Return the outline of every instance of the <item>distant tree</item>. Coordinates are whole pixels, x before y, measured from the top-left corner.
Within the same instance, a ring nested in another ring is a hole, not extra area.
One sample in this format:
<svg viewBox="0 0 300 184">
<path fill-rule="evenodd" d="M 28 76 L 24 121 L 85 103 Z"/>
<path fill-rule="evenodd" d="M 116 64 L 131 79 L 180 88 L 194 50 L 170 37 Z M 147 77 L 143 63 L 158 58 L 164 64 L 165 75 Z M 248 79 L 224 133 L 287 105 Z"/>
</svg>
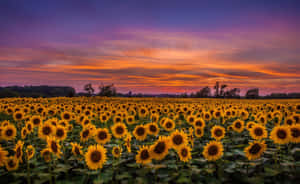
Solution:
<svg viewBox="0 0 300 184">
<path fill-rule="evenodd" d="M 219 97 L 219 91 L 220 89 L 219 82 L 217 81 L 214 87 L 215 91 L 215 97 Z"/>
<path fill-rule="evenodd" d="M 235 98 L 240 97 L 239 92 L 240 94 L 240 89 L 238 88 L 233 88 L 233 89 L 226 91 L 224 95 L 226 96 L 224 97 Z"/>
<path fill-rule="evenodd" d="M 84 89 L 89 95 L 90 97 L 94 92 L 94 88 L 93 88 L 91 83 L 84 85 Z"/>
<path fill-rule="evenodd" d="M 116 87 L 115 89 L 114 84 L 109 85 L 105 85 L 101 84 L 103 85 L 99 86 L 99 89 L 100 91 L 98 95 L 100 96 L 104 96 L 109 97 L 116 96 L 117 94 Z"/>
<path fill-rule="evenodd" d="M 196 91 L 195 97 L 200 98 L 204 98 L 212 96 L 211 95 L 211 89 L 207 86 L 203 88 L 199 91 L 197 93 Z"/>
<path fill-rule="evenodd" d="M 18 93 L 14 91 L 9 89 L 3 88 L 4 89 L 0 89 L 0 98 L 12 97 L 16 97 L 20 96 L 19 93 Z"/>
<path fill-rule="evenodd" d="M 228 85 L 224 84 L 222 86 L 221 84 L 220 92 L 219 96 L 224 97 L 225 97 L 225 89 L 227 86 Z"/>
<path fill-rule="evenodd" d="M 259 89 L 257 88 L 252 88 L 254 89 L 249 89 L 246 93 L 245 97 L 248 98 L 259 98 Z"/>
</svg>

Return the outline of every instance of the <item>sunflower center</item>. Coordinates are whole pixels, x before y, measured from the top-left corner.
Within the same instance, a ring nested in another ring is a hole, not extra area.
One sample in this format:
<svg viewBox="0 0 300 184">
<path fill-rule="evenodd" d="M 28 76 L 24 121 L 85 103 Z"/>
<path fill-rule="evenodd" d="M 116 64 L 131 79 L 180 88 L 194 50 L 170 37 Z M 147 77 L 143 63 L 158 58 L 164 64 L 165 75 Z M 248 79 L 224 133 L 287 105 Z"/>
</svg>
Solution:
<svg viewBox="0 0 300 184">
<path fill-rule="evenodd" d="M 287 136 L 287 135 L 286 131 L 282 130 L 278 130 L 280 131 L 277 131 L 277 137 L 281 139 L 285 139 Z"/>
<path fill-rule="evenodd" d="M 239 122 L 238 121 L 235 125 L 236 128 L 241 128 L 241 123 Z"/>
<path fill-rule="evenodd" d="M 142 136 L 144 135 L 145 131 L 146 130 L 142 127 L 139 127 L 137 130 L 137 135 Z"/>
<path fill-rule="evenodd" d="M 260 128 L 256 128 L 254 131 L 255 135 L 258 136 L 262 136 L 263 134 L 263 130 Z"/>
<path fill-rule="evenodd" d="M 64 135 L 64 131 L 61 129 L 57 129 L 56 134 L 57 137 L 63 137 Z"/>
<path fill-rule="evenodd" d="M 107 138 L 107 136 L 106 132 L 102 131 L 101 130 L 98 134 L 98 138 L 101 140 L 103 140 Z"/>
<path fill-rule="evenodd" d="M 22 116 L 19 112 L 17 115 L 16 113 L 16 118 L 19 119 L 23 118 L 22 117 Z"/>
<path fill-rule="evenodd" d="M 64 113 L 64 119 L 70 119 L 70 115 L 66 113 L 65 115 Z"/>
<path fill-rule="evenodd" d="M 152 125 L 150 125 L 150 131 L 152 132 L 156 132 L 157 129 L 156 126 Z"/>
<path fill-rule="evenodd" d="M 171 128 L 172 127 L 172 123 L 168 122 L 167 121 L 166 126 L 167 128 Z"/>
<path fill-rule="evenodd" d="M 4 133 L 8 136 L 12 136 L 13 132 L 11 129 L 9 129 Z"/>
<path fill-rule="evenodd" d="M 119 148 L 115 148 L 114 151 L 115 154 L 119 154 L 120 153 Z"/>
<path fill-rule="evenodd" d="M 80 151 L 78 147 L 75 147 L 74 152 L 78 155 L 80 155 Z"/>
<path fill-rule="evenodd" d="M 43 126 L 43 131 L 42 131 L 44 135 L 49 135 L 51 132 L 51 128 L 49 126 L 45 126 L 44 128 Z"/>
<path fill-rule="evenodd" d="M 18 159 L 21 155 L 21 148 L 19 146 L 16 151 L 16 156 Z"/>
<path fill-rule="evenodd" d="M 164 142 L 158 142 L 156 146 L 155 147 L 154 152 L 158 154 L 160 154 L 164 152 L 166 148 L 166 146 Z"/>
<path fill-rule="evenodd" d="M 180 135 L 175 135 L 172 140 L 174 144 L 179 145 L 181 145 L 183 142 L 183 137 Z"/>
<path fill-rule="evenodd" d="M 287 122 L 288 125 L 292 125 L 292 120 L 288 119 Z"/>
<path fill-rule="evenodd" d="M 91 160 L 95 163 L 99 162 L 101 159 L 101 153 L 100 152 L 96 150 L 97 151 L 93 151 L 91 154 Z"/>
<path fill-rule="evenodd" d="M 202 126 L 202 122 L 200 121 L 196 121 L 195 125 L 196 123 L 196 126 L 200 126 L 201 127 Z"/>
<path fill-rule="evenodd" d="M 142 150 L 141 153 L 141 157 L 140 155 L 141 160 L 145 160 L 149 158 L 150 156 L 149 152 L 147 151 L 149 150 Z"/>
<path fill-rule="evenodd" d="M 215 145 L 213 145 L 209 147 L 208 150 L 208 154 L 211 155 L 217 155 L 218 151 L 218 147 Z"/>
<path fill-rule="evenodd" d="M 33 120 L 33 122 L 36 126 L 37 125 L 40 123 L 40 119 L 37 119 L 37 118 Z"/>
<path fill-rule="evenodd" d="M 27 127 L 28 130 L 30 131 L 32 128 L 31 124 L 28 124 Z"/>
<path fill-rule="evenodd" d="M 14 168 L 16 164 L 13 160 L 9 160 L 8 163 L 8 164 L 10 168 Z"/>
<path fill-rule="evenodd" d="M 89 130 L 88 129 L 84 131 L 82 135 L 85 139 L 89 134 Z"/>
<path fill-rule="evenodd" d="M 251 154 L 255 154 L 259 153 L 260 149 L 261 151 L 261 146 L 260 145 L 256 143 L 257 144 L 255 144 L 251 147 L 249 151 Z"/>
<path fill-rule="evenodd" d="M 197 130 L 196 128 L 196 132 L 198 135 L 202 134 L 202 131 L 199 127 Z"/>
<path fill-rule="evenodd" d="M 300 137 L 300 129 L 295 128 L 291 128 L 291 133 L 292 137 L 296 138 Z"/>
<path fill-rule="evenodd" d="M 58 150 L 58 148 L 56 142 L 52 141 L 51 144 L 51 148 L 55 154 Z"/>
<path fill-rule="evenodd" d="M 184 157 L 186 157 L 188 154 L 187 148 L 186 150 L 185 148 L 181 150 L 181 155 Z"/>
<path fill-rule="evenodd" d="M 116 128 L 116 133 L 120 135 L 124 133 L 124 131 L 123 127 L 119 126 Z"/>
<path fill-rule="evenodd" d="M 217 137 L 219 137 L 223 135 L 222 130 L 220 129 L 216 129 L 218 130 L 214 130 L 216 131 L 214 132 Z"/>
</svg>

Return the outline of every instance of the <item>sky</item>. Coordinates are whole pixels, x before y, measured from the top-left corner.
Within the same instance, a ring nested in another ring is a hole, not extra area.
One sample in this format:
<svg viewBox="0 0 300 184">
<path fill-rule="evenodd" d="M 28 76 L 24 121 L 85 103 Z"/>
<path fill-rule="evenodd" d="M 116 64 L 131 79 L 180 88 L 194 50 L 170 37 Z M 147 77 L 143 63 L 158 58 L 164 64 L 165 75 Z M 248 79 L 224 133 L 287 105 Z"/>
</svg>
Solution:
<svg viewBox="0 0 300 184">
<path fill-rule="evenodd" d="M 300 1 L 294 0 L 206 0 L 197 1 L 157 0 L 97 0 L 42 0 L 28 0 L 24 1 L 14 0 L 0 0 L 0 86 L 22 85 L 41 85 L 72 86 L 78 91 L 82 91 L 84 84 L 91 83 L 96 87 L 102 84 L 114 84 L 119 92 L 148 93 L 152 94 L 194 92 L 206 86 L 213 87 L 216 81 L 227 84 L 229 88 L 240 88 L 243 94 L 247 89 L 258 87 L 261 94 L 267 94 L 273 92 L 300 92 Z"/>
</svg>

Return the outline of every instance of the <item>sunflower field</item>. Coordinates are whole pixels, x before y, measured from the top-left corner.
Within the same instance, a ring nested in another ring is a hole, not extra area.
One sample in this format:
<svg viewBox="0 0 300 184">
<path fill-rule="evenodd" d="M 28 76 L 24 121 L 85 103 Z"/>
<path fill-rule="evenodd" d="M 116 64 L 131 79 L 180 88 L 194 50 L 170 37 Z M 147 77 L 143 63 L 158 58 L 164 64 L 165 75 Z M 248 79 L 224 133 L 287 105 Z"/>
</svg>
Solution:
<svg viewBox="0 0 300 184">
<path fill-rule="evenodd" d="M 195 99 L 173 98 L 119 98 L 83 97 L 67 98 L 10 98 L 0 99 L 0 183 L 155 183 L 298 183 L 300 178 L 300 100 L 261 100 L 229 99 Z"/>
</svg>

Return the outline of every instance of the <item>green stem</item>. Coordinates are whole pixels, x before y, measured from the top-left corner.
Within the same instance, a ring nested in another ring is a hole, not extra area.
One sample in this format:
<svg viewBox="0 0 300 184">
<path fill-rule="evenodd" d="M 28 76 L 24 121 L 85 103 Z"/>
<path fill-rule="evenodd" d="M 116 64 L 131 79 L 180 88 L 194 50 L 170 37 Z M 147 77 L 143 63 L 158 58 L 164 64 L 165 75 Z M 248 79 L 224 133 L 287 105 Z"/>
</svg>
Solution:
<svg viewBox="0 0 300 184">
<path fill-rule="evenodd" d="M 27 183 L 30 184 L 31 184 L 30 170 L 29 160 L 27 160 Z"/>
</svg>

